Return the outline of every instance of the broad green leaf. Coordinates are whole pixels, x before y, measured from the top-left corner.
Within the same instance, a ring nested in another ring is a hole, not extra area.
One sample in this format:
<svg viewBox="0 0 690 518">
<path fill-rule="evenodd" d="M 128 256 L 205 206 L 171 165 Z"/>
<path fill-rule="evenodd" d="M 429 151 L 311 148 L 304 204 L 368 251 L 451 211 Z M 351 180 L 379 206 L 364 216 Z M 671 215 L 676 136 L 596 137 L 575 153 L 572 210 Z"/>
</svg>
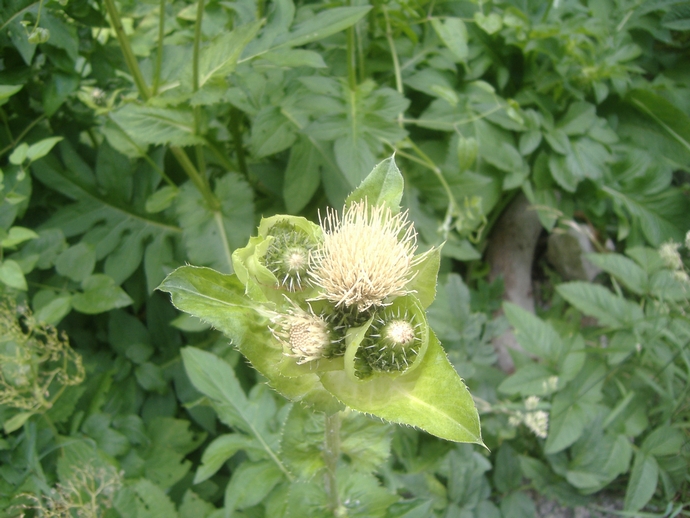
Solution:
<svg viewBox="0 0 690 518">
<path fill-rule="evenodd" d="M 681 431 L 677 428 L 673 428 L 669 426 L 661 426 L 647 436 L 641 446 L 641 450 L 650 455 L 658 456 L 673 455 L 678 455 L 687 439 Z"/>
<path fill-rule="evenodd" d="M 682 110 L 664 98 L 648 90 L 634 89 L 629 92 L 627 100 L 643 113 L 644 113 L 655 121 L 674 139 L 678 142 L 690 153 L 690 117 Z"/>
<path fill-rule="evenodd" d="M 498 390 L 507 394 L 520 394 L 526 397 L 532 395 L 546 396 L 553 392 L 551 385 L 551 379 L 558 379 L 558 372 L 554 369 L 541 364 L 529 363 L 518 368 L 516 372 L 504 379 L 498 386 Z"/>
<path fill-rule="evenodd" d="M 24 85 L 0 85 L 0 106 L 4 105 L 11 97 L 22 89 Z"/>
<path fill-rule="evenodd" d="M 453 54 L 457 61 L 464 62 L 468 57 L 467 34 L 467 30 L 464 23 L 460 18 L 447 17 L 442 20 L 438 18 L 432 18 L 431 22 L 434 29 L 440 38 Z"/>
<path fill-rule="evenodd" d="M 625 511 L 635 512 L 641 509 L 653 496 L 657 486 L 659 473 L 659 467 L 657 461 L 653 456 L 640 449 L 636 454 L 626 492 L 624 506 Z"/>
<path fill-rule="evenodd" d="M 111 113 L 112 120 L 137 144 L 166 144 L 176 146 L 185 146 L 203 143 L 203 139 L 195 134 L 194 118 L 191 110 L 127 104 L 122 108 Z"/>
<path fill-rule="evenodd" d="M 213 512 L 218 512 L 214 505 L 200 497 L 189 488 L 185 493 L 178 510 L 180 518 L 209 518 Z"/>
<path fill-rule="evenodd" d="M 166 185 L 148 197 L 146 201 L 145 208 L 147 213 L 158 213 L 168 208 L 179 193 L 179 189 L 173 186 Z"/>
<path fill-rule="evenodd" d="M 92 274 L 96 263 L 96 256 L 93 246 L 81 242 L 63 251 L 56 259 L 55 264 L 56 272 L 77 282 L 82 282 Z"/>
<path fill-rule="evenodd" d="M 424 253 L 423 258 L 414 268 L 415 275 L 411 282 L 407 284 L 407 289 L 415 293 L 417 298 L 424 308 L 428 308 L 436 297 L 436 289 L 441 257 L 441 248 L 434 248 Z"/>
<path fill-rule="evenodd" d="M 244 286 L 235 276 L 224 275 L 207 268 L 186 266 L 176 270 L 165 279 L 159 289 L 171 294 L 173 303 L 178 309 L 185 311 L 211 324 L 234 340 L 235 344 L 254 366 L 258 370 L 271 381 L 271 385 L 289 399 L 311 405 L 318 405 L 321 410 L 333 412 L 339 410 L 340 406 L 332 396 L 324 390 L 316 374 L 306 374 L 296 378 L 287 378 L 281 375 L 281 365 L 284 355 L 268 327 L 269 322 L 267 318 L 258 313 L 255 304 L 244 295 Z"/>
<path fill-rule="evenodd" d="M 334 7 L 327 9 L 304 21 L 293 27 L 291 31 L 276 38 L 273 48 L 288 47 L 294 47 L 322 39 L 341 31 L 353 25 L 367 14 L 372 6 L 361 6 L 359 7 Z"/>
<path fill-rule="evenodd" d="M 537 516 L 535 504 L 531 497 L 527 493 L 520 491 L 516 491 L 501 499 L 500 505 L 503 518 L 532 518 Z"/>
<path fill-rule="evenodd" d="M 280 107 L 266 106 L 259 111 L 253 119 L 250 144 L 254 155 L 258 158 L 274 154 L 284 150 L 291 146 L 297 140 L 297 135 L 295 131 L 294 125 L 281 111 Z"/>
<path fill-rule="evenodd" d="M 14 226 L 9 229 L 8 235 L 0 243 L 3 248 L 12 248 L 25 241 L 36 239 L 40 236 L 35 232 L 28 228 L 18 226 Z"/>
<path fill-rule="evenodd" d="M 250 448 L 260 448 L 260 444 L 254 439 L 245 435 L 235 433 L 230 434 L 226 434 L 216 437 L 206 448 L 202 456 L 201 463 L 196 472 L 193 483 L 197 484 L 206 480 L 212 476 L 221 468 L 223 464 L 240 450 Z"/>
<path fill-rule="evenodd" d="M 297 49 L 279 49 L 262 55 L 261 58 L 269 61 L 280 67 L 299 67 L 326 68 L 327 66 L 320 53 L 311 50 Z"/>
<path fill-rule="evenodd" d="M 606 371 L 603 365 L 590 361 L 568 385 L 554 396 L 551 407 L 548 437 L 543 450 L 549 454 L 558 453 L 572 444 L 580 438 L 588 424 L 596 418 L 598 408 L 597 404 L 601 398 L 601 389 L 606 375 Z"/>
<path fill-rule="evenodd" d="M 408 374 L 393 378 L 384 376 L 374 377 L 364 382 L 352 382 L 344 371 L 334 371 L 322 373 L 321 379 L 324 387 L 346 405 L 361 412 L 372 414 L 389 421 L 418 427 L 434 435 L 452 441 L 482 444 L 478 415 L 468 390 L 449 362 L 440 344 L 434 334 L 430 332 L 429 347 L 418 368 Z"/>
<path fill-rule="evenodd" d="M 571 460 L 569 464 L 566 479 L 573 485 L 585 493 L 593 493 L 603 488 L 620 475 L 628 471 L 633 452 L 629 439 L 625 435 L 619 434 L 603 433 L 601 426 L 596 421 L 572 447 L 570 452 Z"/>
<path fill-rule="evenodd" d="M 308 139 L 301 137 L 291 148 L 283 185 L 283 196 L 288 213 L 297 214 L 304 208 L 314 195 L 320 184 L 321 175 L 320 170 L 321 157 L 318 151 Z"/>
<path fill-rule="evenodd" d="M 25 424 L 28 419 L 35 414 L 32 412 L 19 412 L 10 418 L 6 420 L 3 424 L 3 429 L 6 434 L 10 434 L 21 428 Z"/>
<path fill-rule="evenodd" d="M 248 42 L 252 40 L 257 33 L 263 23 L 260 19 L 252 23 L 246 24 L 239 27 L 228 33 L 223 33 L 212 41 L 209 45 L 200 50 L 198 87 L 202 87 L 209 81 L 217 77 L 223 77 L 231 73 L 234 69 L 241 54 Z"/>
<path fill-rule="evenodd" d="M 266 422 L 262 419 L 258 407 L 247 399 L 238 381 L 232 368 L 213 354 L 191 347 L 185 347 L 181 352 L 185 368 L 191 381 L 198 390 L 214 401 L 220 418 L 227 424 L 242 430 L 255 438 L 271 460 L 272 465 L 291 478 L 274 449 L 275 439 L 266 427 Z"/>
<path fill-rule="evenodd" d="M 180 189 L 175 201 L 175 208 L 178 215 L 188 259 L 196 265 L 206 265 L 225 272 L 232 272 L 232 251 L 246 243 L 254 227 L 254 219 L 253 192 L 247 183 L 238 174 L 228 173 L 216 181 L 214 192 L 220 204 L 220 210 L 212 211 L 202 195 L 191 181 L 184 184 Z"/>
<path fill-rule="evenodd" d="M 476 24 L 484 31 L 489 34 L 493 34 L 501 30 L 503 23 L 501 16 L 497 13 L 490 13 L 488 16 L 483 14 L 481 11 L 476 11 L 473 17 Z"/>
<path fill-rule="evenodd" d="M 526 351 L 539 357 L 555 363 L 560 357 L 564 349 L 564 345 L 560 336 L 550 324 L 543 321 L 535 315 L 510 302 L 503 302 L 503 308 L 504 312 L 510 323 L 515 329 L 515 335 L 519 343 Z"/>
<path fill-rule="evenodd" d="M 8 287 L 23 291 L 28 289 L 27 283 L 21 268 L 17 262 L 10 259 L 5 259 L 0 265 L 0 282 L 4 283 Z"/>
<path fill-rule="evenodd" d="M 602 286 L 583 282 L 577 281 L 559 285 L 556 289 L 568 302 L 584 313 L 598 319 L 601 325 L 617 328 L 631 327 L 644 318 L 641 308 L 633 302 L 615 295 Z"/>
<path fill-rule="evenodd" d="M 522 474 L 517 454 L 508 441 L 504 441 L 500 446 L 497 453 L 493 471 L 493 479 L 496 489 L 503 493 L 507 493 L 513 490 L 520 488 L 522 484 Z"/>
<path fill-rule="evenodd" d="M 77 293 L 72 298 L 72 305 L 77 311 L 87 314 L 95 314 L 102 313 L 117 308 L 125 307 L 133 303 L 131 299 L 124 290 L 115 284 L 114 280 L 109 276 L 101 274 L 93 274 L 82 283 L 83 293 Z"/>
<path fill-rule="evenodd" d="M 645 271 L 632 260 L 619 254 L 593 254 L 586 254 L 586 258 L 596 266 L 600 268 L 616 278 L 621 283 L 636 294 L 641 295 L 647 293 L 649 286 L 649 279 Z"/>
<path fill-rule="evenodd" d="M 136 494 L 136 503 L 139 516 L 147 518 L 178 518 L 178 514 L 175 505 L 161 488 L 146 478 L 141 478 L 132 486 Z"/>
<path fill-rule="evenodd" d="M 105 272 L 119 283 L 128 278 L 140 264 L 144 251 L 159 240 L 180 233 L 180 228 L 146 215 L 142 199 L 136 197 L 138 190 L 134 188 L 131 193 L 132 199 L 115 200 L 102 193 L 94 172 L 87 166 L 65 141 L 59 144 L 64 166 L 51 154 L 33 164 L 32 169 L 37 178 L 52 189 L 76 202 L 64 205 L 43 224 L 43 228 L 61 230 L 65 237 L 70 238 L 84 234 L 83 243 L 94 247 L 97 262 L 105 259 Z M 39 263 L 40 268 L 48 267 Z"/>
<path fill-rule="evenodd" d="M 606 184 L 602 189 L 616 201 L 621 203 L 630 214 L 638 221 L 645 238 L 654 246 L 658 246 L 668 240 L 683 241 L 688 225 L 688 218 L 687 201 L 681 192 L 673 188 L 669 188 L 653 194 L 647 194 L 643 192 L 625 191 Z"/>
<path fill-rule="evenodd" d="M 53 298 L 49 302 L 38 307 L 34 307 L 34 317 L 37 321 L 52 325 L 56 325 L 72 310 L 71 295 L 64 295 Z"/>
<path fill-rule="evenodd" d="M 339 499 L 348 517 L 355 518 L 384 518 L 387 514 L 387 510 L 400 498 L 381 486 L 377 478 L 373 475 L 353 472 L 351 468 L 342 465 L 336 473 L 336 481 Z M 315 484 L 311 479 L 292 483 L 288 503 L 288 516 L 295 516 L 315 518 L 330 518 L 334 515 L 330 507 L 330 502 L 322 484 Z"/>
<path fill-rule="evenodd" d="M 17 146 L 16 146 L 12 153 L 10 154 L 9 159 L 10 163 L 17 165 L 21 165 L 25 161 L 26 157 L 29 147 L 27 143 L 23 143 Z"/>
<path fill-rule="evenodd" d="M 367 199 L 370 205 L 377 205 L 385 204 L 395 213 L 399 212 L 403 191 L 403 178 L 395 162 L 394 157 L 390 157 L 377 164 L 356 189 L 350 194 L 346 200 L 346 205 Z"/>
<path fill-rule="evenodd" d="M 55 145 L 63 139 L 63 137 L 53 137 L 44 139 L 36 143 L 31 145 L 28 149 L 26 153 L 26 158 L 32 162 L 47 155 Z"/>
<path fill-rule="evenodd" d="M 235 470 L 225 491 L 224 507 L 226 512 L 232 513 L 235 509 L 241 509 L 259 504 L 285 476 L 271 461 L 250 462 L 246 461 Z"/>
<path fill-rule="evenodd" d="M 583 135 L 595 124 L 597 119 L 596 114 L 596 107 L 588 102 L 580 101 L 571 104 L 563 118 L 559 120 L 556 127 L 562 131 L 567 135 Z"/>
</svg>

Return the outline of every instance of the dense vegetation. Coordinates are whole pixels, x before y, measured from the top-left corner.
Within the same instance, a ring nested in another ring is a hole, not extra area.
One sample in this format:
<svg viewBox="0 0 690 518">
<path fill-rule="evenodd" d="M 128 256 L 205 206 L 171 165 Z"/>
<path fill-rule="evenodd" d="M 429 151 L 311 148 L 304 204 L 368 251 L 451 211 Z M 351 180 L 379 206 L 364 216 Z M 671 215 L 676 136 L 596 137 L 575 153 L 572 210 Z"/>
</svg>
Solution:
<svg viewBox="0 0 690 518">
<path fill-rule="evenodd" d="M 687 273 L 690 221 L 690 7 L 680 0 L 430 1 L 426 0 L 323 2 L 263 1 L 6 0 L 0 4 L 0 291 L 0 424 L 0 512 L 8 516 L 214 517 L 231 516 L 532 517 L 541 498 L 595 509 L 605 498 L 629 516 L 690 516 L 690 280 Z M 232 253 L 247 244 L 261 218 L 284 212 L 317 221 L 327 205 L 338 209 L 378 162 L 393 155 L 406 181 L 402 204 L 417 229 L 419 251 L 441 246 L 439 286 L 427 316 L 449 359 L 469 387 L 480 414 L 484 447 L 457 443 L 351 411 L 341 416 L 339 465 L 323 467 L 324 417 L 275 393 L 221 332 L 175 309 L 166 293 L 155 291 L 168 274 L 185 263 L 232 274 Z M 534 268 L 537 314 L 502 300 L 503 282 L 490 276 L 483 256 L 505 209 L 524 195 L 547 236 L 580 229 L 595 248 L 586 258 L 601 271 L 593 280 L 567 278 L 537 250 Z M 511 350 L 511 372 L 497 368 L 493 342 L 511 327 L 522 350 Z M 323 473 L 331 468 L 338 485 L 338 502 L 327 499 Z M 223 377 L 208 387 L 209 371 Z"/>
</svg>

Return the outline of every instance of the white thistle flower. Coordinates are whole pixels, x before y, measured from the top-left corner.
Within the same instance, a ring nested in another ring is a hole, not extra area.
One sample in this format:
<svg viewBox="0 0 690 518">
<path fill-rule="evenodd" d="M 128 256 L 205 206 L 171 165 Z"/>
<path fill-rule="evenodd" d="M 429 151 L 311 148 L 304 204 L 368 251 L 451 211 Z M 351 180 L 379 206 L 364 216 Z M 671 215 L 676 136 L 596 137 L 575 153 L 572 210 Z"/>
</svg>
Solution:
<svg viewBox="0 0 690 518">
<path fill-rule="evenodd" d="M 326 299 L 338 307 L 356 307 L 358 311 L 364 311 L 374 306 L 384 306 L 388 297 L 405 295 L 410 292 L 404 288 L 414 276 L 413 268 L 418 262 L 414 257 L 416 249 L 416 233 L 412 224 L 408 221 L 406 212 L 395 214 L 386 205 L 370 206 L 366 199 L 349 206 L 341 217 L 333 210 L 328 210 L 325 219 L 321 221 L 324 236 L 322 244 L 311 253 L 309 274 L 313 283 L 324 291 L 316 299 Z"/>
<path fill-rule="evenodd" d="M 538 410 L 540 411 L 530 412 L 524 416 L 524 423 L 534 434 L 543 439 L 547 438 L 548 432 L 548 423 L 549 415 L 544 411 Z"/>
</svg>

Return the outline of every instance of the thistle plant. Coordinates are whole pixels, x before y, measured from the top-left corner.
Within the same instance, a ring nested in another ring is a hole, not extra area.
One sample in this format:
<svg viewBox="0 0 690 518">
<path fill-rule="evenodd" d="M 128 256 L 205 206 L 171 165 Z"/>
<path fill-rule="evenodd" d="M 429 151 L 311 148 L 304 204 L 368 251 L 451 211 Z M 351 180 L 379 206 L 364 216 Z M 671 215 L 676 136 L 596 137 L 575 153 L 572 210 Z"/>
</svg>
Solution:
<svg viewBox="0 0 690 518">
<path fill-rule="evenodd" d="M 171 294 L 174 306 L 198 317 L 225 333 L 274 389 L 292 401 L 326 414 L 325 461 L 328 493 L 335 496 L 335 477 L 338 454 L 338 415 L 345 407 L 392 422 L 417 427 L 446 440 L 482 444 L 478 415 L 472 397 L 448 359 L 426 318 L 426 308 L 434 301 L 440 258 L 439 248 L 417 253 L 416 231 L 406 212 L 400 210 L 404 181 L 392 157 L 378 164 L 364 181 L 346 200 L 341 214 L 329 207 L 318 225 L 298 216 L 278 215 L 263 219 L 248 245 L 233 252 L 234 275 L 225 275 L 207 268 L 184 266 L 171 273 L 158 288 Z M 186 364 L 207 362 L 209 354 L 188 347 L 182 354 Z M 195 366 L 195 385 L 222 386 L 222 380 L 212 380 Z M 334 500 L 331 507 L 335 511 L 340 504 Z"/>
</svg>

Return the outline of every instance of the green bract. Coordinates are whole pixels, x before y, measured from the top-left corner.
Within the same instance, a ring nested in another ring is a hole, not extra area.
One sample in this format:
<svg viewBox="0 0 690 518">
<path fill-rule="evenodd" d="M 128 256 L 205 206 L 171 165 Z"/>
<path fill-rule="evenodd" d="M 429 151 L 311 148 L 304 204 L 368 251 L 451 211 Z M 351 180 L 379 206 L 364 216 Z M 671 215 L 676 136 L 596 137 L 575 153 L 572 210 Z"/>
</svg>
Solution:
<svg viewBox="0 0 690 518">
<path fill-rule="evenodd" d="M 187 266 L 177 269 L 158 288 L 171 294 L 176 307 L 208 322 L 226 334 L 275 389 L 288 398 L 330 414 L 345 406 L 394 422 L 419 427 L 434 435 L 453 441 L 482 444 L 478 414 L 471 397 L 428 324 L 425 310 L 434 299 L 439 263 L 438 249 L 416 255 L 416 235 L 406 213 L 400 213 L 403 180 L 392 158 L 376 166 L 372 172 L 348 198 L 342 215 L 328 210 L 321 227 L 301 217 L 279 215 L 261 220 L 257 236 L 233 254 L 234 275 L 225 275 L 206 268 Z"/>
</svg>

